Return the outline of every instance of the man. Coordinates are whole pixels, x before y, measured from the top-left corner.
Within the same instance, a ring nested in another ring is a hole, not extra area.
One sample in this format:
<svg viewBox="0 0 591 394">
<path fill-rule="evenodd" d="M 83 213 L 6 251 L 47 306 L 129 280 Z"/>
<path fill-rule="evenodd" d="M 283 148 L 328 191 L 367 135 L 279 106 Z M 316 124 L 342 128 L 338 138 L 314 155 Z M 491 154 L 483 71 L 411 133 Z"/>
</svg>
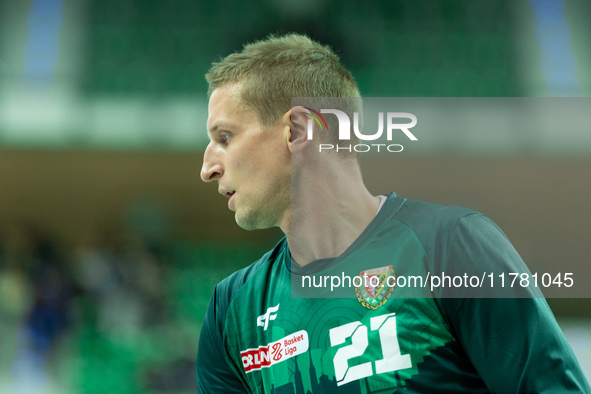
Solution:
<svg viewBox="0 0 591 394">
<path fill-rule="evenodd" d="M 527 287 L 521 292 L 499 294 L 499 298 L 478 298 L 465 287 L 455 292 L 420 286 L 397 287 L 385 280 L 448 274 L 461 277 L 463 273 L 529 273 L 504 234 L 485 216 L 467 209 L 407 200 L 393 193 L 375 197 L 365 188 L 354 152 L 318 152 L 319 144 L 338 141 L 328 115 L 324 134 L 321 121 L 313 130 L 318 138 L 308 138 L 311 119 L 335 99 L 342 104 L 344 113 L 360 112 L 359 90 L 332 50 L 300 35 L 291 34 L 254 43 L 214 64 L 207 76 L 210 99 L 207 125 L 211 140 L 205 152 L 201 177 L 206 182 L 217 181 L 220 194 L 225 196 L 239 226 L 249 230 L 279 226 L 286 236 L 276 247 L 253 264 L 217 284 L 202 327 L 197 363 L 199 391 L 205 393 L 369 393 L 401 391 L 414 392 L 591 392 L 573 354 L 546 303 L 537 290 Z M 313 291 L 304 284 L 312 277 L 357 277 L 357 284 L 342 287 L 334 299 L 325 282 Z M 292 97 L 305 98 L 292 104 Z"/>
</svg>

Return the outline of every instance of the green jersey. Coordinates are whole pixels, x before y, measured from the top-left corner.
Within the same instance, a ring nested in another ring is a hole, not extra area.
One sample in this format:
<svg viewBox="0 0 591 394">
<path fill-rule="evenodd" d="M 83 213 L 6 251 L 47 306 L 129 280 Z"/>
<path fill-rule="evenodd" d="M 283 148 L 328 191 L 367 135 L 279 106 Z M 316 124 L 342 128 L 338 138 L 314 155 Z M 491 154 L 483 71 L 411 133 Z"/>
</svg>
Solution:
<svg viewBox="0 0 591 394">
<path fill-rule="evenodd" d="M 433 287 L 416 282 L 434 275 L 460 277 L 468 273 L 477 273 L 528 272 L 522 260 L 498 227 L 483 215 L 467 209 L 407 200 L 391 193 L 378 214 L 360 236 L 340 257 L 315 261 L 303 267 L 293 264 L 285 239 L 254 264 L 233 274 L 216 286 L 201 332 L 197 364 L 197 376 L 200 393 L 386 393 L 399 392 L 434 393 L 467 392 L 591 392 L 573 353 L 562 334 L 545 300 L 534 289 L 520 298 L 474 298 L 461 286 L 448 290 L 445 286 Z M 323 279 L 336 277 L 341 281 L 337 290 Z M 399 286 L 385 284 L 388 278 L 398 279 Z"/>
</svg>

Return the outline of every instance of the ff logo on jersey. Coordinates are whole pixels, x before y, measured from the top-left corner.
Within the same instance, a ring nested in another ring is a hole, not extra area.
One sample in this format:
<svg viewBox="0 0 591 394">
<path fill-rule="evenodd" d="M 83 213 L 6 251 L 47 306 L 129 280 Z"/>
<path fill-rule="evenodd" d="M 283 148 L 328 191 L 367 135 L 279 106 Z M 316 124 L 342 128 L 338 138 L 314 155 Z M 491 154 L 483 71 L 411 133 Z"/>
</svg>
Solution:
<svg viewBox="0 0 591 394">
<path fill-rule="evenodd" d="M 394 277 L 395 275 L 392 265 L 388 266 L 365 270 L 359 273 L 361 277 L 373 278 L 374 276 L 378 280 L 367 280 L 361 285 L 363 286 L 355 287 L 355 293 L 358 300 L 362 306 L 371 310 L 376 310 L 386 303 L 395 288 L 388 286 L 387 281 L 388 277 Z M 378 284 L 375 286 L 371 285 L 372 282 Z"/>
<path fill-rule="evenodd" d="M 257 326 L 259 326 L 264 327 L 264 331 L 266 331 L 268 327 L 268 324 L 270 320 L 275 320 L 277 316 L 278 315 L 274 312 L 277 312 L 280 304 L 278 304 L 274 307 L 269 307 L 266 312 L 266 313 L 262 315 L 257 317 Z"/>
</svg>

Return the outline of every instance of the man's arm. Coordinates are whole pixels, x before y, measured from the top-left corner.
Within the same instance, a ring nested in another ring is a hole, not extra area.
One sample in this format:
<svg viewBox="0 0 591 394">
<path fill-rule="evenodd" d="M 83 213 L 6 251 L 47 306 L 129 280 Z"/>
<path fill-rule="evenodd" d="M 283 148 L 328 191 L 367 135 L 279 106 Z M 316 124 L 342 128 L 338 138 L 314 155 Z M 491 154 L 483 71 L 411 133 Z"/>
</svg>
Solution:
<svg viewBox="0 0 591 394">
<path fill-rule="evenodd" d="M 544 298 L 534 289 L 518 288 L 520 298 L 509 298 L 507 293 L 502 293 L 503 298 L 475 298 L 473 293 L 467 293 L 465 298 L 443 298 L 441 303 L 448 320 L 469 357 L 491 392 L 544 392 L 553 393 L 562 392 L 591 393 L 590 388 L 573 353 Z M 454 230 L 444 267 L 446 271 L 455 274 L 482 272 L 529 272 L 522 260 L 501 230 L 487 218 L 479 214 L 463 216 Z"/>
<path fill-rule="evenodd" d="M 216 286 L 205 316 L 200 336 L 198 349 L 196 373 L 199 393 L 203 394 L 216 393 L 246 393 L 244 386 L 240 380 L 231 369 L 226 360 L 222 334 L 224 325 L 225 315 L 225 311 L 222 307 L 218 305 L 218 287 Z"/>
</svg>

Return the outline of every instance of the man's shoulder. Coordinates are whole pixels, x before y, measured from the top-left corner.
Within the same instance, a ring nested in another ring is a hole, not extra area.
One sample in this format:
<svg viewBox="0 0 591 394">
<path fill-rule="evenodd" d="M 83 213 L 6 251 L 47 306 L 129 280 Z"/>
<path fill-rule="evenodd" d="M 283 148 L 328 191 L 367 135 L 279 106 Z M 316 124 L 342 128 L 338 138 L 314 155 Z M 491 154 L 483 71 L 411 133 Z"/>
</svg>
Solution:
<svg viewBox="0 0 591 394">
<path fill-rule="evenodd" d="M 275 247 L 263 255 L 262 257 L 246 267 L 236 271 L 218 283 L 216 287 L 216 294 L 218 298 L 223 298 L 228 304 L 231 300 L 247 282 L 253 278 L 258 272 L 276 261 L 278 255 L 285 246 L 286 241 L 284 237 L 282 240 L 277 243 Z"/>
<path fill-rule="evenodd" d="M 484 217 L 481 213 L 468 208 L 457 206 L 451 206 L 419 200 L 414 200 L 406 199 L 400 207 L 392 216 L 392 218 L 399 221 L 420 232 L 428 232 L 446 230 L 453 230 L 462 218 L 472 215 Z"/>
<path fill-rule="evenodd" d="M 433 264 L 445 257 L 453 246 L 463 247 L 479 245 L 482 240 L 499 239 L 499 245 L 507 246 L 506 237 L 498 227 L 485 215 L 472 209 L 458 206 L 450 206 L 417 200 L 405 200 L 396 211 L 391 215 L 391 219 L 403 224 L 410 230 L 422 245 Z"/>
</svg>

